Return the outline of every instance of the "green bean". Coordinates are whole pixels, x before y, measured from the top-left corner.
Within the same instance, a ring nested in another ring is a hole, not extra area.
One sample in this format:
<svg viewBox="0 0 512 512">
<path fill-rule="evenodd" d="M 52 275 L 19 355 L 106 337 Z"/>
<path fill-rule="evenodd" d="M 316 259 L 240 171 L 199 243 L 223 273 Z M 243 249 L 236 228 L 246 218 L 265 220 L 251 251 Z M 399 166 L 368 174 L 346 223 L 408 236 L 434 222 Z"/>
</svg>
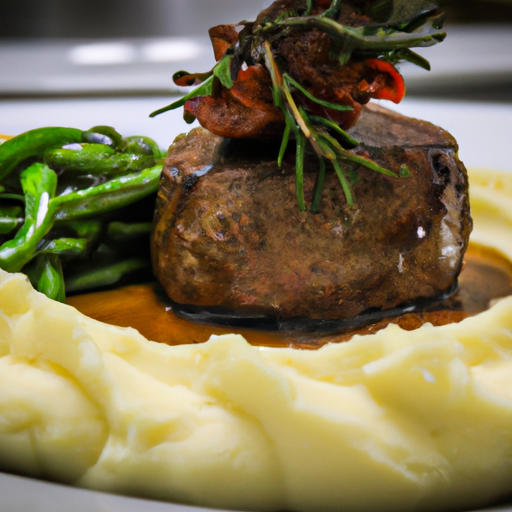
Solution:
<svg viewBox="0 0 512 512">
<path fill-rule="evenodd" d="M 56 127 L 31 130 L 0 145 L 0 235 L 5 242 L 0 245 L 0 267 L 10 272 L 22 271 L 28 275 L 35 288 L 56 300 L 64 300 L 66 290 L 76 291 L 108 286 L 116 283 L 126 275 L 135 273 L 136 279 L 151 279 L 151 262 L 149 252 L 149 238 L 153 205 L 151 195 L 157 193 L 164 157 L 157 144 L 146 136 L 123 137 L 109 126 L 96 126 L 85 132 L 77 129 Z M 96 184 L 84 189 L 84 181 Z M 139 201 L 133 210 L 127 207 Z M 22 164 L 31 165 L 23 171 Z M 63 275 L 67 279 L 64 287 Z"/>
<path fill-rule="evenodd" d="M 126 223 L 117 221 L 109 224 L 107 230 L 107 238 L 116 242 L 129 238 L 140 236 L 149 235 L 151 232 L 152 226 L 152 222 L 148 222 Z"/>
<path fill-rule="evenodd" d="M 50 298 L 61 302 L 65 302 L 65 287 L 61 261 L 58 256 L 50 254 L 46 254 L 37 256 L 35 265 L 28 269 L 27 274 L 34 287 L 40 292 L 45 294 Z"/>
<path fill-rule="evenodd" d="M 155 165 L 156 164 L 155 157 L 137 154 L 117 153 L 109 146 L 102 144 L 84 144 L 81 149 L 75 149 L 63 148 L 50 150 L 44 153 L 44 162 L 54 169 L 58 169 L 67 172 L 79 173 L 91 175 L 96 175 L 113 176 L 132 172 L 136 172 Z"/>
<path fill-rule="evenodd" d="M 82 142 L 94 144 L 102 144 L 110 146 L 115 149 L 115 142 L 111 138 L 106 135 L 100 133 L 87 131 L 82 133 Z"/>
<path fill-rule="evenodd" d="M 70 229 L 77 237 L 84 238 L 88 240 L 96 240 L 101 234 L 104 222 L 102 220 L 92 219 L 80 219 L 82 220 L 71 221 L 66 223 L 66 227 Z"/>
<path fill-rule="evenodd" d="M 6 242 L 0 246 L 0 267 L 9 272 L 18 272 L 35 256 L 38 244 L 53 226 L 53 219 L 52 198 L 54 197 L 57 184 L 57 174 L 47 166 L 40 163 L 35 163 L 23 172 L 20 177 L 23 191 L 25 195 L 25 222 L 13 239 Z"/>
<path fill-rule="evenodd" d="M 84 141 L 100 143 L 107 144 L 112 147 L 119 150 L 124 151 L 126 144 L 123 138 L 120 133 L 116 131 L 113 127 L 109 126 L 101 125 L 92 127 L 89 131 L 84 132 L 83 137 Z M 112 142 L 101 142 L 108 140 L 103 138 L 106 137 Z M 100 137 L 100 135 L 104 137 Z"/>
<path fill-rule="evenodd" d="M 88 240 L 84 238 L 60 238 L 47 241 L 37 252 L 38 254 L 55 255 L 65 258 L 68 257 L 75 257 L 86 254 Z"/>
<path fill-rule="evenodd" d="M 0 235 L 7 235 L 13 231 L 23 222 L 23 218 L 14 218 L 6 216 L 0 216 Z"/>
<path fill-rule="evenodd" d="M 123 207 L 141 199 L 157 191 L 162 168 L 160 165 L 132 174 L 113 179 L 105 183 L 92 187 L 56 197 L 49 202 L 56 213 L 56 219 L 60 221 L 76 219 L 108 212 Z"/>
<path fill-rule="evenodd" d="M 28 158 L 39 155 L 47 149 L 52 148 L 59 147 L 66 144 L 82 141 L 82 131 L 73 128 L 49 127 L 47 128 L 40 128 L 28 131 L 10 139 L 0 145 L 0 181 L 6 176 L 19 164 Z"/>
<path fill-rule="evenodd" d="M 5 235 L 10 233 L 23 223 L 23 212 L 21 207 L 17 206 L 5 206 L 0 208 L 0 235 Z"/>
<path fill-rule="evenodd" d="M 54 226 L 40 242 L 37 248 L 36 254 L 55 254 L 64 259 L 86 259 L 97 246 L 101 237 L 105 232 L 104 226 L 105 222 L 103 219 L 82 219 L 59 224 L 58 226 Z"/>
<path fill-rule="evenodd" d="M 125 152 L 129 153 L 152 156 L 155 158 L 161 158 L 164 156 L 160 148 L 156 143 L 156 142 L 149 138 L 144 136 L 133 136 L 125 138 L 126 146 L 124 150 Z"/>
<path fill-rule="evenodd" d="M 112 261 L 102 265 L 95 265 L 93 264 L 81 269 L 79 273 L 66 275 L 66 293 L 74 293 L 113 285 L 117 283 L 126 275 L 141 270 L 149 269 L 151 266 L 150 261 L 146 258 L 131 258 L 121 261 Z"/>
<path fill-rule="evenodd" d="M 105 231 L 104 227 L 105 221 L 102 219 L 81 219 L 59 224 L 56 228 L 49 232 L 38 248 L 38 253 L 51 254 L 58 254 L 62 259 L 69 260 L 83 260 L 89 257 L 92 252 L 98 246 L 100 239 Z"/>
<path fill-rule="evenodd" d="M 11 193 L 1 193 L 0 195 L 0 199 L 15 200 L 20 202 L 23 203 L 25 202 L 25 198 L 24 195 Z"/>
<path fill-rule="evenodd" d="M 88 143 L 84 144 L 75 144 L 73 148 L 66 146 L 62 148 L 53 149 L 45 151 L 43 155 L 43 162 L 53 169 L 68 171 L 77 171 L 86 173 L 96 172 L 95 165 L 112 155 L 116 154 L 113 148 L 105 144 L 95 144 Z"/>
<path fill-rule="evenodd" d="M 118 254 L 118 259 L 122 259 L 128 257 L 144 257 L 150 259 L 150 246 L 149 241 L 152 228 L 152 222 L 120 222 L 116 221 L 110 223 L 107 227 L 103 241 L 110 249 Z M 139 202 L 137 206 L 142 205 Z"/>
<path fill-rule="evenodd" d="M 25 223 L 13 239 L 0 246 L 0 267 L 11 272 L 18 271 L 36 255 L 37 245 L 52 228 L 54 219 L 59 220 L 70 220 L 85 216 L 107 212 L 130 204 L 156 191 L 161 170 L 160 166 L 107 182 L 101 185 L 62 196 L 54 197 L 57 181 L 57 177 L 54 171 L 44 164 L 35 163 L 21 174 L 22 185 L 26 199 Z"/>
</svg>

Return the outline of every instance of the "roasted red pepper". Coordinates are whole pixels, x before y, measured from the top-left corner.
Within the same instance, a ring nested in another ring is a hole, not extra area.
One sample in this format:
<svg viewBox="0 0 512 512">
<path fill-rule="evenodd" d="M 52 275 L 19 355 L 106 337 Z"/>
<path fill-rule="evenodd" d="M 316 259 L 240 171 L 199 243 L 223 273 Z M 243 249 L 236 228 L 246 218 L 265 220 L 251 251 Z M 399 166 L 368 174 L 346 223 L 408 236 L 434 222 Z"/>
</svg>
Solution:
<svg viewBox="0 0 512 512">
<path fill-rule="evenodd" d="M 213 133 L 221 136 L 233 138 L 247 138 L 276 133 L 281 129 L 284 121 L 283 113 L 274 106 L 271 88 L 271 79 L 266 70 L 260 65 L 255 65 L 240 71 L 231 89 L 223 88 L 218 96 L 200 96 L 187 101 L 184 108 L 186 113 L 191 114 L 197 118 L 201 125 Z"/>
<path fill-rule="evenodd" d="M 405 87 L 403 78 L 395 67 L 390 63 L 384 60 L 378 59 L 366 59 L 365 64 L 377 72 L 373 85 L 369 83 L 369 94 L 371 98 L 389 100 L 395 103 L 400 103 L 405 94 Z"/>
</svg>

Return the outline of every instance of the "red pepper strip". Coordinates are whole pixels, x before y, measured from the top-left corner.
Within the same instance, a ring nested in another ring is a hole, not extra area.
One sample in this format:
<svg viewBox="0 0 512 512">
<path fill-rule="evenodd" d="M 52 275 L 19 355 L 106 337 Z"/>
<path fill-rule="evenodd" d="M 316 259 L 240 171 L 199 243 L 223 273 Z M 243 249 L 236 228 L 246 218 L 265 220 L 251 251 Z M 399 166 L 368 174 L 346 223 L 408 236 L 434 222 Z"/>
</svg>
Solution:
<svg viewBox="0 0 512 512">
<path fill-rule="evenodd" d="M 234 25 L 219 25 L 209 29 L 209 36 L 213 47 L 215 59 L 218 62 L 229 48 L 238 41 L 238 33 Z"/>
<path fill-rule="evenodd" d="M 173 75 L 173 80 L 175 84 L 182 87 L 186 87 L 196 85 L 198 85 L 203 82 L 211 76 L 212 72 L 202 73 L 189 73 L 185 71 L 179 71 Z"/>
<path fill-rule="evenodd" d="M 262 110 L 274 110 L 271 80 L 269 74 L 262 65 L 257 64 L 248 67 L 239 71 L 231 91 L 232 96 L 242 104 L 247 107 Z"/>
<path fill-rule="evenodd" d="M 246 107 L 233 98 L 228 89 L 223 89 L 221 95 L 216 97 L 204 96 L 196 97 L 187 101 L 184 108 L 186 114 L 191 114 L 196 117 L 202 126 L 216 135 L 231 138 L 253 138 L 262 136 L 282 133 L 284 123 L 282 113 L 278 110 L 273 111 L 267 110 L 263 111 L 258 109 Z"/>
<path fill-rule="evenodd" d="M 214 97 L 200 96 L 187 101 L 184 108 L 186 114 L 191 114 L 196 117 L 201 125 L 213 133 L 224 137 L 235 138 L 242 138 L 257 137 L 282 130 L 284 118 L 280 110 L 274 106 L 270 78 L 268 74 L 261 65 L 253 65 L 244 70 L 240 70 L 231 89 L 222 88 L 220 95 Z"/>
<path fill-rule="evenodd" d="M 370 96 L 375 99 L 386 99 L 398 104 L 403 98 L 405 94 L 405 86 L 403 78 L 395 67 L 389 62 L 383 60 L 372 58 L 374 59 L 366 59 L 365 64 L 371 68 L 385 75 L 385 83 L 381 85 L 375 90 L 370 92 Z"/>
</svg>

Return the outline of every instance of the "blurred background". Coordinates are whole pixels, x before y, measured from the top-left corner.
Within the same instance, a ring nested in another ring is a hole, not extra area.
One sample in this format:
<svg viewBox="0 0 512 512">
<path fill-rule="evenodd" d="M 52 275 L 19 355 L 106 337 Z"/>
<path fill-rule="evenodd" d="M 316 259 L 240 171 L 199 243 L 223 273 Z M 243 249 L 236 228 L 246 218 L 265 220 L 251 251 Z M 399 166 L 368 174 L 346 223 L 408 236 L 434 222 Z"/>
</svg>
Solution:
<svg viewBox="0 0 512 512">
<path fill-rule="evenodd" d="M 51 95 L 154 95 L 178 92 L 172 83 L 172 74 L 187 64 L 189 70 L 206 70 L 211 68 L 213 57 L 207 37 L 208 27 L 223 23 L 234 23 L 246 19 L 253 19 L 265 4 L 264 0 L 0 0 L 0 97 L 46 96 Z M 447 14 L 448 39 L 441 45 L 421 52 L 432 62 L 432 72 L 428 74 L 421 70 L 406 67 L 402 71 L 407 78 L 408 95 L 494 101 L 512 101 L 512 0 L 440 0 L 440 4 Z"/>
<path fill-rule="evenodd" d="M 174 100 L 173 96 L 184 93 L 171 82 L 174 72 L 183 69 L 193 72 L 210 70 L 214 62 L 207 31 L 211 26 L 251 19 L 272 0 L 0 0 L 0 133 L 18 133 L 34 127 L 51 124 L 89 126 L 96 124 L 113 124 L 125 133 L 142 132 L 168 145 L 176 133 L 186 130 L 178 110 L 153 119 L 147 118 L 150 112 Z M 480 152 L 480 140 L 492 140 L 493 144 L 508 148 L 512 131 L 512 0 L 438 0 L 447 15 L 447 39 L 441 44 L 417 51 L 430 61 L 433 70 L 429 72 L 411 65 L 403 65 L 400 69 L 406 80 L 407 94 L 401 105 L 386 104 L 406 114 L 430 120 L 446 128 L 462 141 L 463 155 L 476 165 L 487 165 L 489 153 Z M 512 170 L 512 160 L 503 152 L 493 152 L 503 157 L 495 165 Z"/>
<path fill-rule="evenodd" d="M 224 22 L 237 22 L 243 19 L 252 19 L 261 8 L 264 0 L 27 0 L 2 0 L 0 10 L 0 37 L 5 38 L 35 37 L 44 38 L 114 38 L 204 35 L 209 27 Z"/>
<path fill-rule="evenodd" d="M 220 23 L 235 22 L 245 19 L 253 19 L 263 6 L 265 0 L 14 0 L 1 0 L 0 5 L 0 38 L 113 38 L 179 36 L 196 36 L 204 35 L 209 27 Z M 449 23 L 512 23 L 512 0 L 441 0 L 440 4 L 449 15 Z"/>
</svg>

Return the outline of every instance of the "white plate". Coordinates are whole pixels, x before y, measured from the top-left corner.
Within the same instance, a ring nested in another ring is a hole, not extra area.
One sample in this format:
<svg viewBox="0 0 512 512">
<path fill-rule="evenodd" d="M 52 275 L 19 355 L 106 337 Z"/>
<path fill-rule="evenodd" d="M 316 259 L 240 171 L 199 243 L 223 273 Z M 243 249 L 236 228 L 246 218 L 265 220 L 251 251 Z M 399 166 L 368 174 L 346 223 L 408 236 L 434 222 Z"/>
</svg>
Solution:
<svg viewBox="0 0 512 512">
<path fill-rule="evenodd" d="M 114 99 L 22 101 L 0 102 L 0 132 L 15 134 L 40 126 L 54 125 L 73 126 L 85 129 L 97 124 L 111 124 L 125 135 L 140 134 L 151 136 L 163 146 L 168 146 L 177 134 L 190 128 L 182 121 L 180 112 L 172 112 L 153 119 L 147 118 L 150 112 L 170 102 L 170 98 L 153 98 L 149 99 Z M 405 100 L 401 105 L 392 108 L 405 114 L 435 122 L 451 132 L 459 141 L 461 159 L 469 166 L 487 167 L 512 171 L 512 160 L 509 155 L 512 113 L 512 105 L 493 105 L 473 103 L 449 103 Z M 0 512 L 56 512 L 62 510 L 77 512 L 202 512 L 210 509 L 136 499 L 91 491 L 0 473 Z M 504 506 L 484 510 L 491 511 L 512 512 L 512 506 Z"/>
<path fill-rule="evenodd" d="M 176 96 L 147 98 L 101 98 L 57 100 L 22 100 L 0 101 L 0 133 L 15 134 L 40 126 L 69 126 L 86 129 L 99 124 L 108 124 L 114 126 L 125 136 L 140 134 L 152 137 L 163 147 L 169 146 L 176 135 L 191 128 L 182 121 L 181 110 L 169 112 L 153 118 L 148 118 L 151 112 L 175 100 Z M 509 149 L 512 132 L 512 104 L 492 104 L 468 102 L 446 102 L 410 99 L 406 98 L 400 105 L 382 101 L 382 105 L 408 115 L 430 121 L 446 129 L 458 140 L 460 148 L 460 157 L 467 166 L 482 167 L 512 171 L 512 160 Z"/>
<path fill-rule="evenodd" d="M 0 511 L 5 512 L 57 512 L 61 511 L 78 512 L 202 512 L 211 509 L 139 499 L 75 488 L 23 477 L 0 473 Z"/>
<path fill-rule="evenodd" d="M 223 510 L 189 506 L 179 504 L 158 502 L 75 488 L 28 478 L 10 475 L 0 472 L 0 511 L 5 512 L 57 512 L 61 511 L 80 512 L 228 512 Z M 512 512 L 512 505 L 504 505 L 470 512 Z"/>
</svg>

